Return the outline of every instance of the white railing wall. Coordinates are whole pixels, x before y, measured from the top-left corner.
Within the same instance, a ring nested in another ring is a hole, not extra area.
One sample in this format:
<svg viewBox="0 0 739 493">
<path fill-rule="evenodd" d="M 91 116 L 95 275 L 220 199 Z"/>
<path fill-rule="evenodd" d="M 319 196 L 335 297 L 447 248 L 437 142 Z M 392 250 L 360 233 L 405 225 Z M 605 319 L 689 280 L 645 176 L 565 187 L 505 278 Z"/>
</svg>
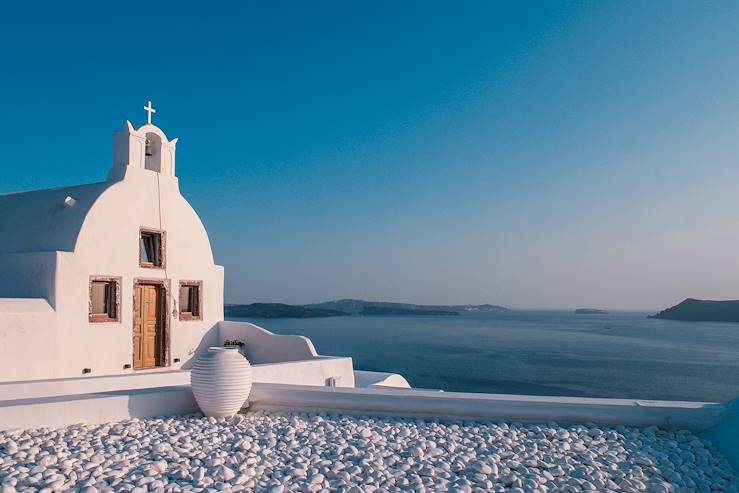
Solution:
<svg viewBox="0 0 739 493">
<path fill-rule="evenodd" d="M 277 335 L 252 323 L 227 321 L 218 322 L 220 340 L 221 344 L 226 340 L 236 340 L 244 342 L 245 355 L 252 364 L 275 363 L 281 362 L 307 360 L 319 357 L 312 342 L 304 336 L 290 335 Z"/>
</svg>

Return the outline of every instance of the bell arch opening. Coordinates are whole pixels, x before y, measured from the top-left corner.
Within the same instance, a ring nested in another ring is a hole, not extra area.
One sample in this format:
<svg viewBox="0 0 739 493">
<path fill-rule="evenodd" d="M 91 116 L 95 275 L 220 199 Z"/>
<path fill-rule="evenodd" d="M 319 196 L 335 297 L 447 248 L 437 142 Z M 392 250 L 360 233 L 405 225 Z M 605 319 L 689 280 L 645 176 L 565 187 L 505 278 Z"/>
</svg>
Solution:
<svg viewBox="0 0 739 493">
<path fill-rule="evenodd" d="M 145 154 L 145 161 L 144 165 L 145 169 L 157 172 L 161 172 L 161 152 L 162 142 L 160 136 L 155 133 L 150 132 L 146 133 Z"/>
</svg>

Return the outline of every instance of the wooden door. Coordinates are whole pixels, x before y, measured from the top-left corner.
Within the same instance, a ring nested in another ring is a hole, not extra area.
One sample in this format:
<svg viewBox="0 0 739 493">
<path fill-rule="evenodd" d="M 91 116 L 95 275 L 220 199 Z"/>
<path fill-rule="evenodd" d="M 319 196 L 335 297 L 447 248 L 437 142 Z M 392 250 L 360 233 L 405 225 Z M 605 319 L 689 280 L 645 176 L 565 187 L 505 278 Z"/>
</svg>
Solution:
<svg viewBox="0 0 739 493">
<path fill-rule="evenodd" d="M 138 285 L 135 287 L 134 300 L 133 357 L 134 361 L 134 369 L 154 368 L 159 365 L 160 360 L 161 332 L 162 327 L 161 320 L 161 287 L 154 285 Z"/>
</svg>

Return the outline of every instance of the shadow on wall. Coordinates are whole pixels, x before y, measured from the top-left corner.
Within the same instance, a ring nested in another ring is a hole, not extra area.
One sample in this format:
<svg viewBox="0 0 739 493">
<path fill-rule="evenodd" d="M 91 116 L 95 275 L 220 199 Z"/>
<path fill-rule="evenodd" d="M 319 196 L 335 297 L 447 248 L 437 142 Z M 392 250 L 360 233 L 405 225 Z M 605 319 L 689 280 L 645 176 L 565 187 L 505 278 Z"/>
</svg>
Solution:
<svg viewBox="0 0 739 493">
<path fill-rule="evenodd" d="M 128 399 L 128 416 L 120 416 L 120 420 L 132 417 L 143 419 L 167 415 L 183 415 L 198 412 L 199 410 L 190 386 L 176 386 L 151 389 L 143 389 L 106 393 L 110 395 L 125 395 Z"/>
<path fill-rule="evenodd" d="M 188 359 L 182 364 L 181 368 L 185 370 L 191 369 L 197 359 L 202 355 L 207 352 L 209 347 L 217 346 L 221 346 L 221 342 L 219 334 L 219 328 L 218 324 L 215 324 L 204 334 L 198 346 L 192 354 L 188 355 Z"/>
</svg>

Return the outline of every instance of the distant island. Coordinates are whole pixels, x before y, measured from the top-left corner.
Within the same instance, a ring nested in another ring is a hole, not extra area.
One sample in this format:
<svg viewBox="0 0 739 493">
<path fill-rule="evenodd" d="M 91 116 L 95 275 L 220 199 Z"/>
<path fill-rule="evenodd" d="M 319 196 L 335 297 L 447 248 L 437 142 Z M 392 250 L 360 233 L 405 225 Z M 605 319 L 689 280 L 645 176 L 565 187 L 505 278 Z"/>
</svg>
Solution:
<svg viewBox="0 0 739 493">
<path fill-rule="evenodd" d="M 354 315 L 370 314 L 374 315 L 379 313 L 375 311 L 376 308 L 386 310 L 416 311 L 419 313 L 403 313 L 406 314 L 441 315 L 449 315 L 453 313 L 458 314 L 464 312 L 490 312 L 507 311 L 508 309 L 502 306 L 489 304 L 475 305 L 424 305 L 375 301 L 369 301 L 354 299 L 343 299 L 314 304 L 306 305 L 306 307 L 337 310 Z M 367 307 L 370 307 L 372 313 L 363 313 Z M 386 312 L 382 314 L 390 314 L 392 313 Z"/>
<path fill-rule="evenodd" d="M 689 298 L 670 308 L 664 310 L 654 315 L 650 315 L 649 318 L 689 321 L 724 322 L 739 322 L 739 300 L 718 301 L 706 300 L 701 300 Z"/>
<path fill-rule="evenodd" d="M 454 316 L 459 315 L 459 312 L 442 310 L 428 309 L 400 308 L 396 307 L 367 306 L 358 314 L 361 315 L 367 316 L 390 315 L 407 315 L 440 316 Z"/>
<path fill-rule="evenodd" d="M 225 304 L 224 309 L 225 317 L 246 318 L 311 318 L 345 316 L 373 316 L 412 315 L 435 316 L 455 316 L 463 312 L 480 313 L 504 311 L 509 309 L 498 305 L 485 304 L 481 305 L 423 305 L 370 301 L 351 299 L 338 300 L 306 305 L 292 305 L 277 303 Z"/>
<path fill-rule="evenodd" d="M 224 316 L 244 318 L 314 318 L 324 317 L 347 316 L 348 313 L 335 310 L 315 308 L 277 303 L 255 303 L 251 304 L 232 304 L 224 306 Z"/>
<path fill-rule="evenodd" d="M 579 308 L 574 311 L 575 314 L 587 315 L 600 314 L 608 314 L 608 311 L 600 309 L 588 308 Z"/>
</svg>

